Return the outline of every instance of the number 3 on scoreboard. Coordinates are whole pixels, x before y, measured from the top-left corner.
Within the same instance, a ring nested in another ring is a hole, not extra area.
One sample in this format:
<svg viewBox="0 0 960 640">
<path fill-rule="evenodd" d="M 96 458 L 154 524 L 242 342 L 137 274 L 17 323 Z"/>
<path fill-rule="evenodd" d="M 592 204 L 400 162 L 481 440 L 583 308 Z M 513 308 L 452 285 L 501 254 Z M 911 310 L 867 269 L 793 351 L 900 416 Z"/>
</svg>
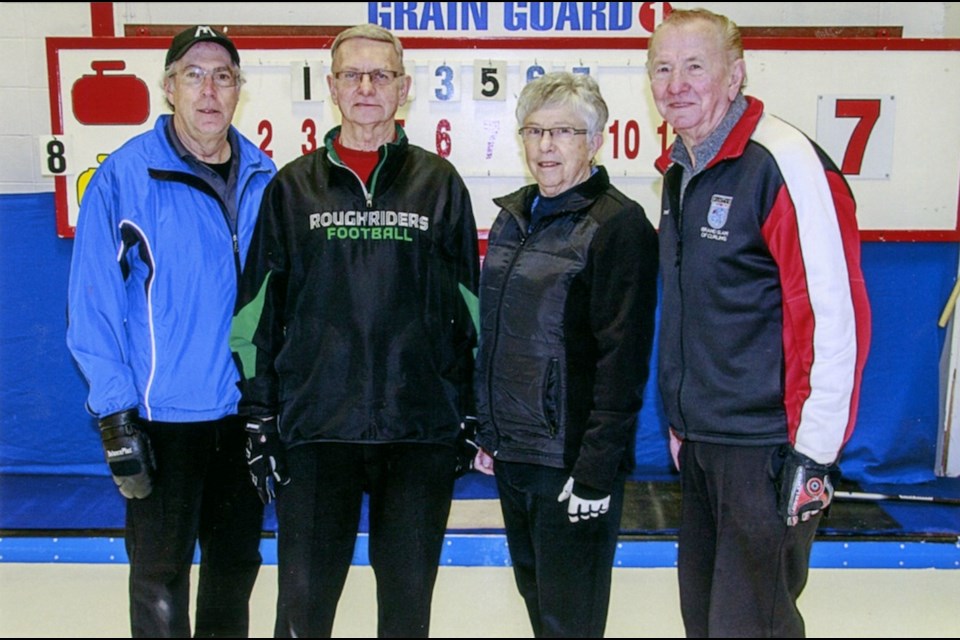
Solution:
<svg viewBox="0 0 960 640">
<path fill-rule="evenodd" d="M 429 99 L 432 101 L 449 102 L 456 102 L 460 101 L 460 65 L 455 66 L 445 62 L 436 62 L 428 64 L 428 69 L 431 69 L 432 83 L 429 93 Z"/>
<path fill-rule="evenodd" d="M 842 174 L 854 178 L 889 180 L 891 175 L 895 119 L 895 101 L 893 96 L 819 96 L 818 104 L 817 138 L 820 145 L 840 167 Z"/>
<path fill-rule="evenodd" d="M 507 62 L 502 60 L 495 61 L 491 60 L 475 60 L 474 65 L 473 100 L 491 100 L 506 101 Z"/>
</svg>

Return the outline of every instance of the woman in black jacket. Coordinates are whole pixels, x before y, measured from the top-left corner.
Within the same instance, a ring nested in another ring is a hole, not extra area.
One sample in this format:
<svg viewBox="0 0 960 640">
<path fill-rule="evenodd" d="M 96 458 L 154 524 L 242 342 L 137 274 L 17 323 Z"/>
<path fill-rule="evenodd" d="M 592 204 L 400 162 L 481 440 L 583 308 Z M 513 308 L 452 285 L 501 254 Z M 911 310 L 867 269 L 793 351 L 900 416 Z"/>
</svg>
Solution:
<svg viewBox="0 0 960 640">
<path fill-rule="evenodd" d="M 536 183 L 495 201 L 502 209 L 491 229 L 480 281 L 480 342 L 477 362 L 478 452 L 474 468 L 496 476 L 515 576 L 536 636 L 601 637 L 605 627 L 614 554 L 619 530 L 626 476 L 634 465 L 635 435 L 654 331 L 658 254 L 656 234 L 640 205 L 613 187 L 604 168 L 593 164 L 609 112 L 595 80 L 586 74 L 550 73 L 525 85 L 516 110 L 526 161 Z"/>
</svg>

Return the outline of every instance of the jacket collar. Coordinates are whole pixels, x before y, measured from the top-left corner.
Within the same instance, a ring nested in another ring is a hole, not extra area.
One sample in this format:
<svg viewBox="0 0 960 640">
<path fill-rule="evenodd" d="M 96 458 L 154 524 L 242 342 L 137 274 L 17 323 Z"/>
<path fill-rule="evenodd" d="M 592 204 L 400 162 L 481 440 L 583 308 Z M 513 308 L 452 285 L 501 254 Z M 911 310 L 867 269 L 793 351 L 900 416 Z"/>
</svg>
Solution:
<svg viewBox="0 0 960 640">
<path fill-rule="evenodd" d="M 396 130 L 396 136 L 394 140 L 380 146 L 378 152 L 382 161 L 384 157 L 392 155 L 396 151 L 404 150 L 408 145 L 408 140 L 404 130 L 399 124 L 395 124 Z M 334 141 L 339 135 L 343 126 L 339 125 L 329 130 L 324 139 L 324 145 L 331 160 L 337 164 L 344 164 L 335 151 Z"/>
<path fill-rule="evenodd" d="M 610 184 L 608 173 L 604 166 L 600 165 L 590 178 L 566 192 L 569 198 L 564 207 L 553 215 L 560 215 L 582 210 L 592 205 L 594 201 L 606 191 Z M 537 184 L 530 184 L 515 192 L 505 196 L 494 199 L 494 203 L 508 212 L 523 223 L 523 229 L 529 217 L 530 208 L 534 200 L 539 194 L 539 188 Z"/>
<path fill-rule="evenodd" d="M 730 132 L 717 153 L 704 169 L 707 169 L 722 161 L 742 155 L 764 111 L 764 105 L 759 99 L 746 95 L 747 105 L 746 110 Z M 655 166 L 660 173 L 665 173 L 673 163 L 672 154 L 676 139 L 655 162 Z"/>
<path fill-rule="evenodd" d="M 150 166 L 152 170 L 164 172 L 180 172 L 193 173 L 188 163 L 181 157 L 178 147 L 182 148 L 182 143 L 174 142 L 168 137 L 173 134 L 172 115 L 164 114 L 158 118 L 152 131 L 155 143 L 161 152 L 151 154 Z M 238 177 L 239 184 L 243 184 L 247 177 L 253 172 L 270 169 L 264 165 L 264 158 L 255 145 L 241 143 L 241 136 L 232 124 L 228 133 L 233 153 L 238 153 L 240 161 Z"/>
</svg>

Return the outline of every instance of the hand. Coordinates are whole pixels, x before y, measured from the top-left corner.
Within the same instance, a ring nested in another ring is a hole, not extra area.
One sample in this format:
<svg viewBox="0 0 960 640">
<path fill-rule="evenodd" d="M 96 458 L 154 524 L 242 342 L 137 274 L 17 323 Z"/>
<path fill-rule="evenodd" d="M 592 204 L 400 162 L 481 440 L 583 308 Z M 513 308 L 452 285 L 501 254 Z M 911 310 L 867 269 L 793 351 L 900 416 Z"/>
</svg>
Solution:
<svg viewBox="0 0 960 640">
<path fill-rule="evenodd" d="M 491 455 L 481 448 L 478 450 L 473 462 L 473 467 L 475 470 L 487 475 L 494 476 L 494 459 Z"/>
<path fill-rule="evenodd" d="M 479 450 L 479 446 L 476 443 L 477 421 L 475 417 L 466 416 L 461 424 L 456 443 L 456 462 L 455 471 L 456 477 L 460 477 L 474 468 L 474 460 Z"/>
<path fill-rule="evenodd" d="M 601 516 L 609 511 L 610 494 L 596 499 L 588 499 L 578 496 L 575 491 L 582 494 L 597 493 L 597 491 L 576 483 L 571 476 L 567 481 L 558 497 L 558 503 L 569 499 L 567 511 L 570 522 L 575 522 Z"/>
<path fill-rule="evenodd" d="M 153 453 L 148 436 L 140 429 L 137 409 L 130 409 L 106 416 L 99 421 L 100 433 L 106 460 L 109 465 L 113 478 L 123 496 L 128 499 L 140 499 L 148 497 L 152 491 L 153 475 L 156 467 Z"/>
<path fill-rule="evenodd" d="M 275 497 L 276 487 L 288 484 L 290 480 L 286 467 L 284 449 L 277 430 L 277 422 L 274 417 L 268 418 L 247 418 L 245 428 L 248 434 L 245 452 L 252 482 L 263 504 L 269 504 Z"/>
<path fill-rule="evenodd" d="M 830 476 L 831 466 L 821 464 L 789 447 L 785 454 L 784 464 L 776 478 L 778 516 L 783 518 L 788 526 L 794 526 L 800 522 L 805 522 L 830 505 L 834 491 Z"/>
<path fill-rule="evenodd" d="M 679 461 L 680 450 L 683 444 L 683 440 L 678 435 L 674 429 L 671 427 L 668 428 L 669 436 L 669 449 L 675 467 L 678 472 L 680 469 L 680 459 Z"/>
</svg>

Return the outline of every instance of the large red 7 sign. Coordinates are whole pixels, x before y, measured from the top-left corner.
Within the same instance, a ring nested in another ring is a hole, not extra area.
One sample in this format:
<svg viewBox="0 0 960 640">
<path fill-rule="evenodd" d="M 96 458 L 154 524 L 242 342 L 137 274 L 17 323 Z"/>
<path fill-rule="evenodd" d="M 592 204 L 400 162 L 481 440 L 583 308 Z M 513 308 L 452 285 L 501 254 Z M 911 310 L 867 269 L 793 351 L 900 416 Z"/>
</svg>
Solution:
<svg viewBox="0 0 960 640">
<path fill-rule="evenodd" d="M 851 135 L 845 152 L 842 159 L 841 172 L 846 175 L 860 175 L 865 150 L 872 131 L 880 116 L 881 108 L 881 103 L 879 99 L 838 99 L 836 103 L 835 115 L 839 118 L 855 118 L 859 119 Z"/>
<path fill-rule="evenodd" d="M 893 95 L 882 95 L 864 96 L 825 95 L 819 97 L 816 139 L 824 150 L 839 165 L 843 175 L 866 180 L 890 180 L 893 162 L 893 144 L 896 122 L 896 102 Z"/>
</svg>

